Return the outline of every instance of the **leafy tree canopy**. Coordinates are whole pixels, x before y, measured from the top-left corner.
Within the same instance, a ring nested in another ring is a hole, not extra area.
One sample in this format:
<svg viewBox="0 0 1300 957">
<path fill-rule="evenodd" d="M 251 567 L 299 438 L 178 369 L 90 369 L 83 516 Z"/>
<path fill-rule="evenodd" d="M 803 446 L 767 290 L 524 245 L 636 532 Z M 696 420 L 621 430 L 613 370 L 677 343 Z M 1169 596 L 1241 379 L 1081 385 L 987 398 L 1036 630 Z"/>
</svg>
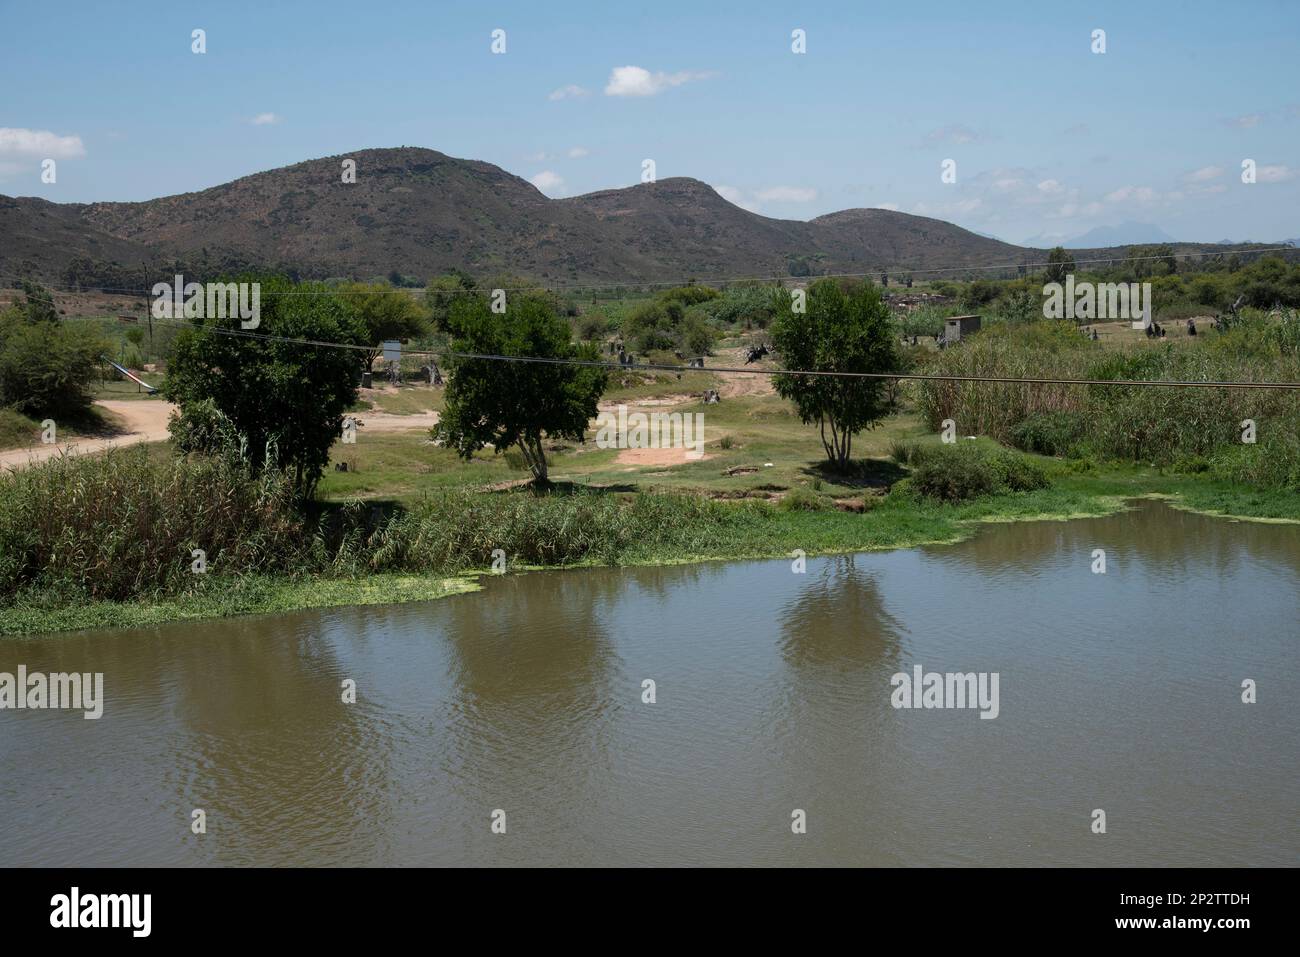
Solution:
<svg viewBox="0 0 1300 957">
<path fill-rule="evenodd" d="M 775 349 L 786 369 L 832 372 L 884 373 L 898 371 L 900 362 L 888 310 L 874 285 L 863 284 L 845 292 L 834 280 L 816 280 L 806 290 L 805 312 L 795 312 L 792 293 L 784 290 L 778 293 L 778 307 L 771 331 Z M 794 402 L 803 423 L 818 423 L 827 459 L 841 470 L 849 464 L 853 435 L 874 425 L 889 412 L 887 381 L 879 379 L 781 374 L 774 377 L 775 388 L 781 396 Z"/>
<path fill-rule="evenodd" d="M 239 335 L 239 318 L 197 320 L 177 337 L 163 393 L 180 407 L 180 420 L 173 419 L 173 433 L 195 434 L 187 426 L 188 418 L 210 418 L 214 409 L 226 418 L 244 441 L 246 458 L 255 469 L 271 465 L 291 470 L 298 494 L 309 498 L 328 460 L 330 447 L 341 431 L 343 412 L 357 400 L 358 351 Z M 347 299 L 322 284 L 295 285 L 284 277 L 260 278 L 260 322 L 255 334 L 358 346 L 369 345 L 367 328 Z M 257 277 L 243 276 L 235 281 L 258 281 Z"/>
<path fill-rule="evenodd" d="M 582 441 L 589 420 L 597 415 L 597 403 L 606 386 L 609 373 L 597 367 L 466 358 L 451 360 L 451 374 L 440 422 L 432 433 L 467 459 L 490 443 L 498 452 L 517 445 L 538 484 L 547 483 L 547 465 L 542 436 Z M 505 313 L 493 313 L 485 297 L 460 297 L 451 304 L 448 320 L 453 352 L 599 361 L 598 351 L 590 344 L 572 344 L 568 323 L 558 316 L 550 303 L 536 297 L 509 296 Z"/>
<path fill-rule="evenodd" d="M 1073 256 L 1061 246 L 1057 246 L 1050 251 L 1048 257 L 1048 264 L 1045 272 L 1046 282 L 1064 283 L 1067 275 L 1076 271 L 1076 265 Z"/>
<path fill-rule="evenodd" d="M 427 333 L 430 324 L 427 311 L 409 294 L 385 283 L 349 283 L 338 288 L 338 294 L 344 297 L 365 328 L 367 350 L 363 353 L 365 369 L 370 370 L 381 351 L 383 340 L 411 340 Z"/>
</svg>

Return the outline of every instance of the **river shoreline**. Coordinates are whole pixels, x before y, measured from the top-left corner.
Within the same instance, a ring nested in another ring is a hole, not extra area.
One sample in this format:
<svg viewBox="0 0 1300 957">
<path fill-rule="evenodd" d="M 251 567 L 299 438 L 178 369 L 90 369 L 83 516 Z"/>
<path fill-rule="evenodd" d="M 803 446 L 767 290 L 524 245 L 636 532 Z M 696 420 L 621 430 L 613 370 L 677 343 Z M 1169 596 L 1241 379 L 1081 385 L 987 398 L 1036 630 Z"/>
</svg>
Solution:
<svg viewBox="0 0 1300 957">
<path fill-rule="evenodd" d="M 791 558 L 796 547 L 808 557 L 953 545 L 971 538 L 983 525 L 1099 518 L 1129 509 L 1136 500 L 1159 500 L 1178 510 L 1226 520 L 1276 524 L 1300 524 L 1294 493 L 1229 490 L 1196 477 L 1119 470 L 1102 474 L 1058 477 L 1054 486 L 1041 492 L 991 496 L 953 507 L 905 495 L 891 495 L 864 515 L 837 511 L 787 512 L 771 509 L 769 534 L 761 543 L 737 538 L 708 553 L 633 553 L 613 563 L 594 560 L 557 565 L 516 564 L 511 574 L 555 568 L 643 567 Z M 0 638 L 65 635 L 76 632 L 318 609 L 429 601 L 479 590 L 489 567 L 449 574 L 377 573 L 357 577 L 211 576 L 201 592 L 142 601 L 99 601 L 51 604 L 30 593 L 0 607 Z"/>
</svg>

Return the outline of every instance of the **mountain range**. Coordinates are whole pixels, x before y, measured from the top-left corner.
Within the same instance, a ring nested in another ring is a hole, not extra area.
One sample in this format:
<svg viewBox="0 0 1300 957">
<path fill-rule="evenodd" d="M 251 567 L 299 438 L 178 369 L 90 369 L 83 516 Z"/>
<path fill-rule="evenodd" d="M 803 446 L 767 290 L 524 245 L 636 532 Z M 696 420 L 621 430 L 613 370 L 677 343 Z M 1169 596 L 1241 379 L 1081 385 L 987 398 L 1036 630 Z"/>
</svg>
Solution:
<svg viewBox="0 0 1300 957">
<path fill-rule="evenodd" d="M 774 276 L 947 270 L 932 275 L 954 277 L 973 268 L 1043 262 L 1044 250 L 1013 245 L 939 220 L 882 209 L 848 209 L 804 221 L 774 219 L 741 209 L 697 179 L 676 178 L 560 199 L 548 198 L 526 180 L 486 162 L 454 158 L 427 148 L 367 149 L 258 173 L 201 191 L 143 201 L 55 204 L 42 199 L 0 196 L 0 274 L 7 281 L 21 274 L 64 285 L 153 284 L 159 270 L 181 267 L 202 272 L 246 267 L 287 269 L 301 276 L 369 278 L 397 274 L 420 281 L 456 268 L 477 276 L 506 274 L 549 282 L 606 284 Z M 1122 248 L 1074 250 L 1077 259 L 1088 253 L 1122 255 Z M 343 182 L 344 160 L 355 160 L 355 182 Z M 1180 243 L 1177 252 L 1223 247 Z"/>
</svg>

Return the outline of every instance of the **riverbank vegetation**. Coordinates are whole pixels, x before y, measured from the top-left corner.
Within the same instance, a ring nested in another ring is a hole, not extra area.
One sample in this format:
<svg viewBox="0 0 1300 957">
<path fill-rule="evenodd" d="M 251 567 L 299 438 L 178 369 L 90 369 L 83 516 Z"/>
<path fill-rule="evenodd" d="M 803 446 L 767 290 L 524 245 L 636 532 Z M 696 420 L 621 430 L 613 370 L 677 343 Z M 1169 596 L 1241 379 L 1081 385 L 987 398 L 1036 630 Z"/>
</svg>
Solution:
<svg viewBox="0 0 1300 957">
<path fill-rule="evenodd" d="M 0 476 L 0 633 L 12 634 L 342 603 L 429 598 L 470 587 L 466 575 L 533 568 L 779 557 L 957 541 L 985 522 L 1105 515 L 1135 496 L 1167 496 L 1184 508 L 1265 520 L 1300 520 L 1300 396 L 1296 392 L 922 381 L 877 386 L 851 455 L 834 455 L 823 442 L 815 399 L 795 376 L 773 382 L 772 371 L 847 360 L 846 342 L 863 335 L 872 370 L 906 369 L 943 375 L 1204 381 L 1297 381 L 1297 325 L 1290 311 L 1241 309 L 1201 335 L 1150 341 L 1117 322 L 1095 341 L 1069 323 L 995 315 L 983 331 L 954 346 L 911 345 L 907 324 L 916 318 L 862 282 L 822 280 L 810 304 L 845 321 L 845 336 L 784 335 L 788 292 L 754 284 L 705 291 L 687 286 L 619 310 L 563 304 L 544 295 L 511 297 L 525 322 L 510 323 L 489 310 L 489 291 L 459 277 L 435 286 L 419 326 L 466 351 L 592 359 L 618 343 L 689 347 L 687 316 L 709 327 L 710 363 L 742 366 L 751 346 L 788 345 L 740 376 L 691 369 L 666 347 L 649 356 L 680 372 L 631 368 L 568 375 L 575 367 L 469 361 L 448 363 L 450 386 L 357 391 L 364 352 L 224 335 L 198 324 L 175 335 L 166 387 L 183 409 L 169 444 L 54 460 Z M 596 401 L 705 416 L 704 457 L 593 446 Z M 349 297 L 319 283 L 300 296 L 264 296 L 263 332 L 365 347 L 373 337 Z M 342 416 L 368 404 L 398 412 L 440 411 L 444 426 L 357 430 L 355 443 L 341 442 Z M 545 467 L 512 450 L 525 433 Z M 1014 303 L 1014 281 L 984 304 Z M 805 365 L 793 361 L 804 343 L 814 346 Z M 921 308 L 961 311 L 957 299 Z M 721 403 L 705 404 L 705 390 L 721 390 Z"/>
</svg>

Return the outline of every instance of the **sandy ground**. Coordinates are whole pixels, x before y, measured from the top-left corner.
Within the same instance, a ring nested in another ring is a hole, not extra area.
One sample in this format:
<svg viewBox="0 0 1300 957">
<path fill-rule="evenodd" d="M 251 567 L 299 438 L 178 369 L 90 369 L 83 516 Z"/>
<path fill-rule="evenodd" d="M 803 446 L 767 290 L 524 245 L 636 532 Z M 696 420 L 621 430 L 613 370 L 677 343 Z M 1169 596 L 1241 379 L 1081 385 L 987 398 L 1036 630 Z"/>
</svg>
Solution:
<svg viewBox="0 0 1300 957">
<path fill-rule="evenodd" d="M 719 389 L 720 395 L 723 399 L 747 395 L 769 395 L 775 393 L 771 375 L 747 373 L 722 373 L 723 381 Z M 720 349 L 715 364 L 735 368 L 744 366 L 748 348 Z M 771 368 L 770 362 L 766 360 L 756 364 L 764 368 Z"/>
<path fill-rule="evenodd" d="M 642 467 L 670 467 L 701 459 L 687 459 L 685 448 L 621 449 L 616 459 L 617 463 L 628 467 L 628 471 Z M 721 374 L 720 396 L 724 399 L 742 396 L 758 396 L 775 394 L 770 375 L 749 372 Z M 603 402 L 597 407 L 602 411 L 613 411 L 621 404 L 626 404 L 629 411 L 648 411 L 689 403 L 699 403 L 699 393 L 629 401 L 625 403 Z M 746 348 L 721 349 L 710 362 L 718 366 L 739 367 L 745 364 Z M 760 367 L 771 368 L 765 361 Z M 707 407 L 703 411 L 707 418 Z M 703 459 L 712 457 L 706 454 Z"/>
<path fill-rule="evenodd" d="M 666 467 L 680 465 L 692 461 L 699 461 L 709 458 L 707 454 L 699 458 L 688 459 L 686 454 L 692 450 L 684 448 L 637 448 L 621 450 L 616 459 L 617 464 L 640 467 Z"/>
<path fill-rule="evenodd" d="M 394 414 L 379 412 L 361 412 L 351 414 L 364 432 L 396 432 L 414 429 L 430 429 L 439 422 L 439 413 L 434 410 L 422 413 L 412 414 Z"/>
<path fill-rule="evenodd" d="M 140 443 L 165 441 L 170 438 L 167 425 L 175 406 L 171 403 L 159 400 L 100 400 L 96 404 L 114 415 L 127 431 L 116 435 L 100 437 L 79 437 L 51 445 L 35 445 L 30 447 L 0 451 L 0 468 L 20 468 L 60 454 L 75 454 L 99 452 L 107 449 Z M 423 414 L 404 415 L 370 412 L 355 414 L 362 428 L 370 433 L 397 432 L 412 429 L 429 429 L 438 423 L 438 412 L 431 411 Z"/>
<path fill-rule="evenodd" d="M 36 445 L 28 448 L 0 451 L 0 468 L 7 467 L 18 468 L 61 454 L 79 454 L 145 442 L 166 441 L 169 437 L 167 424 L 174 407 L 171 403 L 158 400 L 101 400 L 95 404 L 114 414 L 128 431 L 116 435 L 101 437 L 79 437 L 49 445 Z"/>
</svg>

